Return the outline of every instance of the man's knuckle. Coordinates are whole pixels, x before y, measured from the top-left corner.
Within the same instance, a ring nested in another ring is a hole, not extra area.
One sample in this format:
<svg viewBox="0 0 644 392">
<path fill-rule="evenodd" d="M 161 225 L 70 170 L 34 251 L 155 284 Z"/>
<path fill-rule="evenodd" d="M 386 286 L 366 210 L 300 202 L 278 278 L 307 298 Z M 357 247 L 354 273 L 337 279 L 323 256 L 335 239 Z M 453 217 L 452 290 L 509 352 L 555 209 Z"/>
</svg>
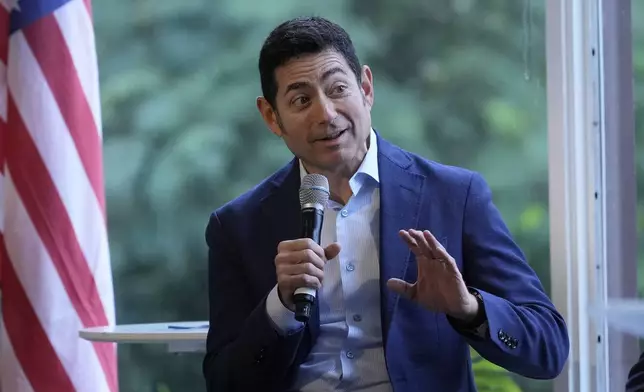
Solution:
<svg viewBox="0 0 644 392">
<path fill-rule="evenodd" d="M 283 268 L 289 264 L 289 256 L 286 254 L 282 254 L 277 257 L 276 258 L 276 267 L 278 267 Z"/>
</svg>

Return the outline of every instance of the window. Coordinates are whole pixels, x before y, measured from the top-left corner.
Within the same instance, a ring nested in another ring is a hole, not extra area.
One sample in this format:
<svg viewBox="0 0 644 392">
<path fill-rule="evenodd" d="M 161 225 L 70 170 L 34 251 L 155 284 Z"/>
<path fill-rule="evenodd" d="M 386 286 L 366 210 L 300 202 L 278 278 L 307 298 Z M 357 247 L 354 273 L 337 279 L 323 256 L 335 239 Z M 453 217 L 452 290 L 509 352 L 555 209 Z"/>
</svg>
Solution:
<svg viewBox="0 0 644 392">
<path fill-rule="evenodd" d="M 623 391 L 627 374 L 639 355 L 634 329 L 632 307 L 625 312 L 625 301 L 633 301 L 637 294 L 637 234 L 633 114 L 631 1 L 572 1 L 568 2 L 549 1 L 547 5 L 548 44 L 550 169 L 551 217 L 551 267 L 553 279 L 553 298 L 568 320 L 572 350 L 567 369 L 556 382 L 555 391 Z"/>
</svg>

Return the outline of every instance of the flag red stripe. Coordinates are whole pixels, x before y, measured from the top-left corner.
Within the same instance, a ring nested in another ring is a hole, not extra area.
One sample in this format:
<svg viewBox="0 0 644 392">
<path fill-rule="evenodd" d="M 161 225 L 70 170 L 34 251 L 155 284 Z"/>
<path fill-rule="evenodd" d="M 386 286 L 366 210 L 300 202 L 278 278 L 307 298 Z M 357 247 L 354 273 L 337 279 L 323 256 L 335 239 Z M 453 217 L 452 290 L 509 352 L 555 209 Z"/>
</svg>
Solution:
<svg viewBox="0 0 644 392">
<path fill-rule="evenodd" d="M 39 321 L 18 278 L 8 255 L 2 235 L 0 233 L 0 258 L 4 260 L 3 269 L 2 304 L 2 310 L 5 327 L 13 348 L 15 355 L 32 387 L 35 392 L 45 392 L 54 390 L 63 391 L 71 391 L 75 390 L 73 385 Z"/>
<path fill-rule="evenodd" d="M 17 191 L 33 224 L 49 254 L 68 295 L 84 327 L 108 325 L 108 320 L 93 276 L 76 238 L 73 226 L 49 173 L 20 115 L 10 94 L 7 107 L 10 131 L 5 137 L 11 148 L 6 151 L 7 164 Z M 114 360 L 115 352 L 110 345 L 94 345 L 99 359 L 112 391 L 116 391 L 116 366 Z"/>
<path fill-rule="evenodd" d="M 93 12 L 92 7 L 91 0 L 83 0 L 86 8 L 88 12 L 91 21 L 93 18 Z"/>
<path fill-rule="evenodd" d="M 89 104 L 84 92 L 66 42 L 54 15 L 49 15 L 38 20 L 22 30 L 29 45 L 37 60 L 58 105 L 75 144 L 81 160 L 102 211 L 105 215 L 104 189 L 102 167 L 102 142 Z"/>
<path fill-rule="evenodd" d="M 9 34 L 8 36 L 9 28 L 9 22 L 10 22 L 8 10 L 1 4 L 0 5 L 0 60 L 6 64 L 7 64 L 8 50 Z"/>
</svg>

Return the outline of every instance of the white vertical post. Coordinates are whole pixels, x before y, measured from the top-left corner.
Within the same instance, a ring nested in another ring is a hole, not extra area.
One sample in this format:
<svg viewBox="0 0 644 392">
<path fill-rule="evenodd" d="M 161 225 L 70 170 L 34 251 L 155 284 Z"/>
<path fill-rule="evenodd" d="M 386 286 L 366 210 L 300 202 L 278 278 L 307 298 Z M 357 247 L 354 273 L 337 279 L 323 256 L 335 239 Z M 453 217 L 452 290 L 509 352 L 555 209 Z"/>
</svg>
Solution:
<svg viewBox="0 0 644 392">
<path fill-rule="evenodd" d="M 597 112 L 598 102 L 597 85 L 598 75 L 597 58 L 593 50 L 598 23 L 592 0 L 547 0 L 546 9 L 547 72 L 548 78 L 548 121 L 551 282 L 553 302 L 566 318 L 571 340 L 571 353 L 564 372 L 555 382 L 556 392 L 573 391 L 589 392 L 595 389 L 595 349 L 596 334 L 588 316 L 588 304 L 595 301 L 595 270 L 602 256 L 602 236 L 603 226 L 599 188 L 601 184 L 601 169 Z"/>
<path fill-rule="evenodd" d="M 601 150 L 604 222 L 604 256 L 599 269 L 603 283 L 603 290 L 599 291 L 600 300 L 637 297 L 637 211 L 635 145 L 635 120 L 633 100 L 633 80 L 631 0 L 594 0 L 598 3 L 598 62 L 600 71 L 598 83 L 600 128 L 602 137 Z M 624 391 L 628 370 L 639 358 L 638 342 L 636 337 L 608 329 L 603 324 L 602 337 L 605 343 L 598 352 L 598 358 L 605 360 L 598 375 L 604 382 L 605 391 Z"/>
<path fill-rule="evenodd" d="M 588 305 L 605 305 L 607 298 L 635 297 L 637 272 L 636 185 L 634 147 L 634 121 L 632 75 L 631 0 L 547 0 L 547 40 L 549 141 L 549 169 L 551 236 L 551 268 L 553 301 L 566 317 L 571 338 L 571 355 L 565 371 L 555 384 L 557 392 L 572 391 L 623 391 L 628 369 L 637 359 L 638 353 L 636 338 L 609 331 L 605 322 L 595 325 L 589 320 Z"/>
</svg>

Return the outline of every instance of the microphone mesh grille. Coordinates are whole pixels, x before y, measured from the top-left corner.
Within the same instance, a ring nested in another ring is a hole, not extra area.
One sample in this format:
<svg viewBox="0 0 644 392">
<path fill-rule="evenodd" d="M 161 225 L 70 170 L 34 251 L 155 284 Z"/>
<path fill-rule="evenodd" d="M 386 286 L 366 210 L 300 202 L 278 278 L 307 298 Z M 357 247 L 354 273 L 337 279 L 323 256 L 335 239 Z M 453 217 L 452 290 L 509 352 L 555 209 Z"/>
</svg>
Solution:
<svg viewBox="0 0 644 392">
<path fill-rule="evenodd" d="M 302 207 L 307 204 L 319 204 L 326 208 L 328 200 L 330 196 L 328 180 L 325 176 L 318 174 L 307 174 L 302 180 L 299 192 L 300 203 Z"/>
</svg>

